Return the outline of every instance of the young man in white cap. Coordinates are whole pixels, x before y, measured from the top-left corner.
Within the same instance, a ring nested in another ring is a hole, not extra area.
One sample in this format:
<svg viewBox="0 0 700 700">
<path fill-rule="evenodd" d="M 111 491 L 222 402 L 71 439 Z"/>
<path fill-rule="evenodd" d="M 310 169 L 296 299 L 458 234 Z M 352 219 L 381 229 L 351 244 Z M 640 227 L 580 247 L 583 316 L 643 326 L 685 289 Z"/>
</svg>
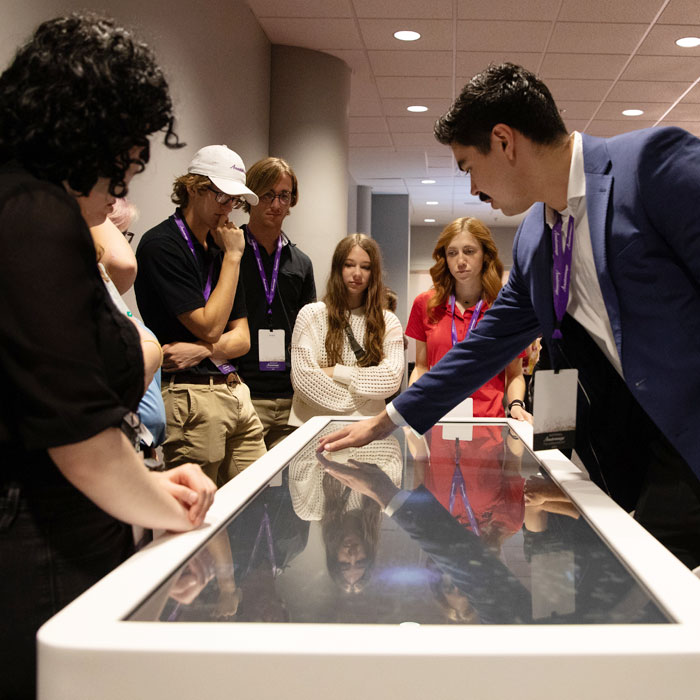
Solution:
<svg viewBox="0 0 700 700">
<path fill-rule="evenodd" d="M 256 205 L 259 199 L 246 185 L 245 165 L 237 153 L 222 145 L 211 145 L 198 151 L 188 167 L 188 173 L 175 180 L 171 199 L 178 207 L 173 215 L 144 234 L 137 250 L 138 270 L 135 292 L 143 320 L 154 332 L 163 347 L 162 385 L 167 421 L 166 439 L 163 448 L 166 467 L 194 461 L 220 486 L 235 476 L 265 452 L 261 424 L 252 405 L 248 388 L 239 378 L 233 360 L 247 352 L 250 346 L 244 290 L 239 281 L 240 263 L 245 244 L 243 232 L 228 220 L 229 212 L 245 203 Z"/>
</svg>

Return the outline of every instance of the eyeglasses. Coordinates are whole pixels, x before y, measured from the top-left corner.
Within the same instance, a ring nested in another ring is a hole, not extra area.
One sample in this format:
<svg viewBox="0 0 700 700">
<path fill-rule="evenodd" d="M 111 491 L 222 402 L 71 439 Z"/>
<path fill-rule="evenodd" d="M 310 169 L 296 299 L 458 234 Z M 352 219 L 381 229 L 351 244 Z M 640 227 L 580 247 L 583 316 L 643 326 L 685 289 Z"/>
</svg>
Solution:
<svg viewBox="0 0 700 700">
<path fill-rule="evenodd" d="M 208 186 L 207 189 L 215 194 L 214 198 L 217 203 L 221 205 L 227 205 L 232 202 L 235 209 L 241 208 L 244 204 L 244 200 L 237 196 L 233 195 L 229 195 L 225 193 Z"/>
<path fill-rule="evenodd" d="M 285 206 L 289 206 L 292 198 L 292 193 L 288 191 L 283 191 L 277 194 L 271 191 L 259 196 L 260 202 L 268 206 L 272 205 L 275 199 L 279 200 L 280 205 Z"/>
</svg>

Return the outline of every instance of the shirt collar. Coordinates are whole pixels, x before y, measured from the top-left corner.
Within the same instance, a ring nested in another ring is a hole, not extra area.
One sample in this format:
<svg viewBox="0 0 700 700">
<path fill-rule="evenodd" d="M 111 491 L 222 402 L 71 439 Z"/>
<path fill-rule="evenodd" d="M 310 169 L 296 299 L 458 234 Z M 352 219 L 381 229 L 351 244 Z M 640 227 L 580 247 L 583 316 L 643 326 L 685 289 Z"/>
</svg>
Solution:
<svg viewBox="0 0 700 700">
<path fill-rule="evenodd" d="M 559 212 L 563 219 L 570 215 L 575 213 L 579 203 L 585 196 L 585 179 L 582 137 L 580 132 L 573 131 L 573 146 L 569 174 L 567 190 L 567 207 L 563 210 Z M 556 220 L 556 211 L 552 208 L 546 205 L 545 210 L 545 217 L 548 225 L 553 226 Z"/>
</svg>

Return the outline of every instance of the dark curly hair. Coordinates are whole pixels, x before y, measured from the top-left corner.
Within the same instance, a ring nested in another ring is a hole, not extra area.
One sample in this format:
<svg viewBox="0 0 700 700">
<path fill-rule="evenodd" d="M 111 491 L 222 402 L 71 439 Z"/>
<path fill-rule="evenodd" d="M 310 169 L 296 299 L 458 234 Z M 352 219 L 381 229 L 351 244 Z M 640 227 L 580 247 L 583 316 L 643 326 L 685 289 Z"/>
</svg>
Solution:
<svg viewBox="0 0 700 700">
<path fill-rule="evenodd" d="M 489 153 L 491 131 L 496 124 L 503 123 L 519 131 L 534 142 L 543 145 L 556 144 L 568 135 L 559 111 L 547 86 L 532 73 L 521 66 L 510 63 L 504 63 L 499 65 L 491 65 L 468 82 L 448 112 L 437 120 L 434 129 L 435 138 L 444 145 L 457 144 L 474 147 L 482 153 Z"/>
<path fill-rule="evenodd" d="M 28 42 L 18 50 L 13 61 L 0 77 L 0 163 L 15 159 L 36 176 L 58 184 L 64 181 L 77 193 L 87 196 L 99 177 L 108 177 L 110 194 L 119 197 L 126 193 L 125 174 L 131 164 L 137 162 L 143 170 L 148 159 L 148 135 L 159 130 L 166 130 L 166 146 L 181 147 L 173 130 L 172 105 L 166 81 L 149 48 L 133 39 L 128 31 L 116 25 L 113 20 L 92 14 L 74 14 L 43 22 Z M 129 155 L 130 150 L 139 146 L 143 149 L 135 162 Z"/>
</svg>

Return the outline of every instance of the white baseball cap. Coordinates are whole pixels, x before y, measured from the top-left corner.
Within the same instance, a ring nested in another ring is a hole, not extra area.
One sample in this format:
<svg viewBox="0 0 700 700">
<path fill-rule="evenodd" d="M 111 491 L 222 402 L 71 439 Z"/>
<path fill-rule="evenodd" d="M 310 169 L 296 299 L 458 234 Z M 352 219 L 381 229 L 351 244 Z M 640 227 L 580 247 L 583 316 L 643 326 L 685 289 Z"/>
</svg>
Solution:
<svg viewBox="0 0 700 700">
<path fill-rule="evenodd" d="M 226 194 L 231 195 L 238 195 L 244 198 L 249 204 L 254 206 L 258 204 L 258 196 L 246 186 L 246 172 L 244 164 L 240 156 L 225 145 L 210 145 L 199 150 L 194 156 L 187 169 L 187 173 L 204 175 L 210 179 L 213 184 Z"/>
</svg>

